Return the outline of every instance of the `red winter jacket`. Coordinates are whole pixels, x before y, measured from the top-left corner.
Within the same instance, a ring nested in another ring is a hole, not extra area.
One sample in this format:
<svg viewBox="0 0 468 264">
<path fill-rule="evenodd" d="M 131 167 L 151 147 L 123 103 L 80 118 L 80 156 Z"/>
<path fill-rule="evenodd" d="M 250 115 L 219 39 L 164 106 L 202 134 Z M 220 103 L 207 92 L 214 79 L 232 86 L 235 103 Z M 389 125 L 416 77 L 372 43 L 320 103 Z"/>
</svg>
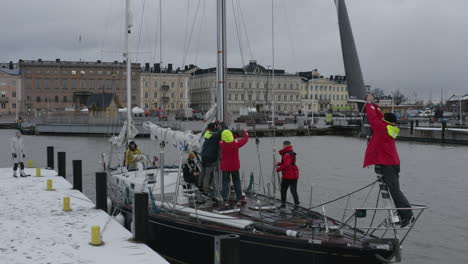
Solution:
<svg viewBox="0 0 468 264">
<path fill-rule="evenodd" d="M 395 139 L 389 135 L 389 129 L 387 126 L 393 127 L 394 125 L 390 123 L 383 120 L 383 115 L 378 105 L 374 104 L 366 104 L 366 111 L 369 123 L 370 123 L 373 133 L 371 137 L 366 150 L 364 162 L 363 167 L 377 164 L 382 165 L 400 165 L 400 160 L 397 151 L 395 143 Z"/>
<path fill-rule="evenodd" d="M 248 141 L 248 133 L 244 131 L 243 138 L 237 139 L 230 143 L 227 143 L 221 140 L 219 144 L 221 151 L 221 171 L 238 171 L 240 168 L 239 152 L 239 148 L 245 145 Z"/>
<path fill-rule="evenodd" d="M 294 154 L 290 153 L 294 151 L 293 146 L 289 145 L 279 151 L 279 153 L 282 157 L 282 161 L 278 163 L 278 168 L 275 170 L 278 172 L 282 172 L 282 177 L 283 179 L 294 180 L 299 178 L 299 170 L 296 164 L 296 158 Z"/>
</svg>

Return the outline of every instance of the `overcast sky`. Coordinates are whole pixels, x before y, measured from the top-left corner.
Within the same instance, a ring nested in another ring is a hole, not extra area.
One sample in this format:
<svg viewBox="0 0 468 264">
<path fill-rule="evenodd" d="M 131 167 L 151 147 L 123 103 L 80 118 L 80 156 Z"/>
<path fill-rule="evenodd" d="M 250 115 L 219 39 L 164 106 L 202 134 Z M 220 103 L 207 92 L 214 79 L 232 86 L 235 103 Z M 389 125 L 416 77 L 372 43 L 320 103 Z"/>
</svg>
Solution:
<svg viewBox="0 0 468 264">
<path fill-rule="evenodd" d="M 433 98 L 440 99 L 440 90 L 444 88 L 444 97 L 457 93 L 468 93 L 465 77 L 468 73 L 468 15 L 468 0 L 348 0 L 347 4 L 365 81 L 367 84 L 387 90 L 398 89 L 411 97 L 428 98 L 431 90 Z M 123 47 L 124 0 L 17 0 L 2 2 L 0 12 L 0 62 L 22 59 L 36 59 L 53 60 L 58 57 L 64 60 L 122 60 L 121 51 Z M 275 66 L 291 72 L 318 69 L 325 77 L 334 74 L 344 74 L 335 7 L 333 0 L 275 0 Z M 176 68 L 182 66 L 185 56 L 185 64 L 196 64 L 202 67 L 214 67 L 216 60 L 216 0 L 162 0 L 162 48 L 163 63 L 173 63 Z M 271 0 L 227 0 L 228 11 L 228 66 L 238 67 L 252 59 L 265 66 L 272 64 L 271 39 Z M 139 52 L 132 57 L 142 63 L 159 61 L 158 0 L 132 0 L 133 18 L 132 50 Z M 239 28 L 242 51 L 241 55 L 237 28 Z"/>
</svg>

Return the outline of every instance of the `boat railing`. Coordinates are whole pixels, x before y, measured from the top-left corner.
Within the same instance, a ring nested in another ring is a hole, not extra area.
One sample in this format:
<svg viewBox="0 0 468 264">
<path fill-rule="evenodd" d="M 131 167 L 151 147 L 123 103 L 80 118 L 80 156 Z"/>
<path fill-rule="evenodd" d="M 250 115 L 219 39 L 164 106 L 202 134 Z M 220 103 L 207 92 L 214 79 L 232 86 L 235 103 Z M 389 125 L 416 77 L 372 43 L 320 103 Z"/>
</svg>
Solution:
<svg viewBox="0 0 468 264">
<path fill-rule="evenodd" d="M 419 219 L 421 215 L 428 207 L 423 205 L 412 205 L 412 208 L 380 208 L 364 207 L 346 208 L 347 211 L 351 210 L 353 213 L 346 221 L 342 222 L 338 229 L 332 233 L 331 237 L 337 235 L 345 226 L 352 227 L 353 233 L 353 240 L 355 244 L 365 238 L 394 239 L 398 239 L 400 244 L 402 244 Z M 401 227 L 397 221 L 391 216 L 395 215 L 395 211 L 400 211 L 403 210 L 411 210 L 415 216 L 413 220 L 406 227 Z M 368 225 L 358 225 L 360 219 L 364 219 L 368 216 L 367 212 L 371 212 L 372 218 Z M 380 218 L 381 222 L 374 221 L 378 212 L 382 213 L 386 213 L 387 217 Z M 401 238 L 399 237 L 401 232 L 404 232 Z M 351 220 L 355 223 L 350 225 Z"/>
</svg>

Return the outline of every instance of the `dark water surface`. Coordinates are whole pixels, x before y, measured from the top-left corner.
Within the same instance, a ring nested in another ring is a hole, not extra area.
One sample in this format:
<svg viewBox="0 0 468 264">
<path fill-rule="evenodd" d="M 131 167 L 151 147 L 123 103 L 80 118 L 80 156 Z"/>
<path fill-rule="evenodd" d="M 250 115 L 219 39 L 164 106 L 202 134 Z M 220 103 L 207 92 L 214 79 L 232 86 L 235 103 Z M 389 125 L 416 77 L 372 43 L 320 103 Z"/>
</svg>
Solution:
<svg viewBox="0 0 468 264">
<path fill-rule="evenodd" d="M 426 204 L 431 207 L 425 212 L 403 246 L 403 263 L 435 264 L 440 263 L 468 263 L 466 252 L 468 248 L 468 169 L 468 147 L 459 146 L 398 142 L 398 148 L 402 162 L 400 180 L 403 190 L 412 204 Z M 366 143 L 364 139 L 328 136 L 290 138 L 298 153 L 297 162 L 301 172 L 299 189 L 302 205 L 309 206 L 310 186 L 313 186 L 313 204 L 317 204 L 350 192 L 375 180 L 373 169 L 363 169 L 362 164 Z M 110 150 L 108 139 L 104 137 L 45 136 L 24 136 L 27 159 L 32 159 L 36 165 L 46 167 L 46 146 L 54 146 L 56 151 L 65 151 L 67 156 L 67 176 L 71 181 L 72 159 L 83 159 L 84 192 L 89 198 L 94 198 L 94 172 L 101 170 L 101 154 Z M 272 175 L 272 145 L 279 147 L 284 138 L 262 138 L 259 146 L 259 150 L 264 180 L 268 181 Z M 258 177 L 260 167 L 255 143 L 252 139 L 241 151 L 241 172 L 247 177 L 252 171 Z M 11 154 L 9 140 L 13 135 L 13 130 L 0 130 L 0 167 L 11 167 Z M 160 152 L 156 145 L 148 139 L 136 139 L 137 143 L 143 152 L 153 156 Z M 345 207 L 345 200 L 327 206 L 327 212 L 332 216 L 338 215 L 338 209 Z M 166 161 L 174 164 L 178 163 L 178 153 L 168 146 Z M 352 197 L 351 204 L 359 206 L 366 193 L 362 192 Z"/>
</svg>

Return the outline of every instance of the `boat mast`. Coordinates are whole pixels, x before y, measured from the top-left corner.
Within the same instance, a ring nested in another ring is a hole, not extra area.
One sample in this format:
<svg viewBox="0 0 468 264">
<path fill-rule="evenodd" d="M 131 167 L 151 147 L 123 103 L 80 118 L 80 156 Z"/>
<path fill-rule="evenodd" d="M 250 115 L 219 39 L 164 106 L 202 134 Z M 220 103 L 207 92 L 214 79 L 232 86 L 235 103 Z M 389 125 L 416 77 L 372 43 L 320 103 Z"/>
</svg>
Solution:
<svg viewBox="0 0 468 264">
<path fill-rule="evenodd" d="M 129 46 L 129 38 L 131 33 L 131 29 L 132 25 L 131 26 L 130 9 L 130 0 L 125 0 L 126 2 L 125 11 L 126 9 L 125 22 L 125 51 L 123 55 L 126 59 L 126 77 L 127 99 L 127 140 L 130 140 L 131 126 L 132 119 L 131 112 L 131 66 Z"/>
<path fill-rule="evenodd" d="M 226 4 L 226 0 L 218 0 L 217 3 L 217 66 L 216 70 L 217 76 L 217 119 L 220 121 L 224 121 L 225 117 L 225 112 L 224 93 L 225 85 L 226 63 Z"/>
<path fill-rule="evenodd" d="M 275 50 L 274 31 L 274 0 L 272 0 L 271 3 L 271 12 L 272 12 L 271 16 L 272 44 L 272 71 L 271 75 L 272 75 L 271 79 L 272 93 L 271 91 L 272 97 L 272 126 L 274 129 L 275 125 L 275 85 L 274 81 L 275 73 Z"/>
</svg>

